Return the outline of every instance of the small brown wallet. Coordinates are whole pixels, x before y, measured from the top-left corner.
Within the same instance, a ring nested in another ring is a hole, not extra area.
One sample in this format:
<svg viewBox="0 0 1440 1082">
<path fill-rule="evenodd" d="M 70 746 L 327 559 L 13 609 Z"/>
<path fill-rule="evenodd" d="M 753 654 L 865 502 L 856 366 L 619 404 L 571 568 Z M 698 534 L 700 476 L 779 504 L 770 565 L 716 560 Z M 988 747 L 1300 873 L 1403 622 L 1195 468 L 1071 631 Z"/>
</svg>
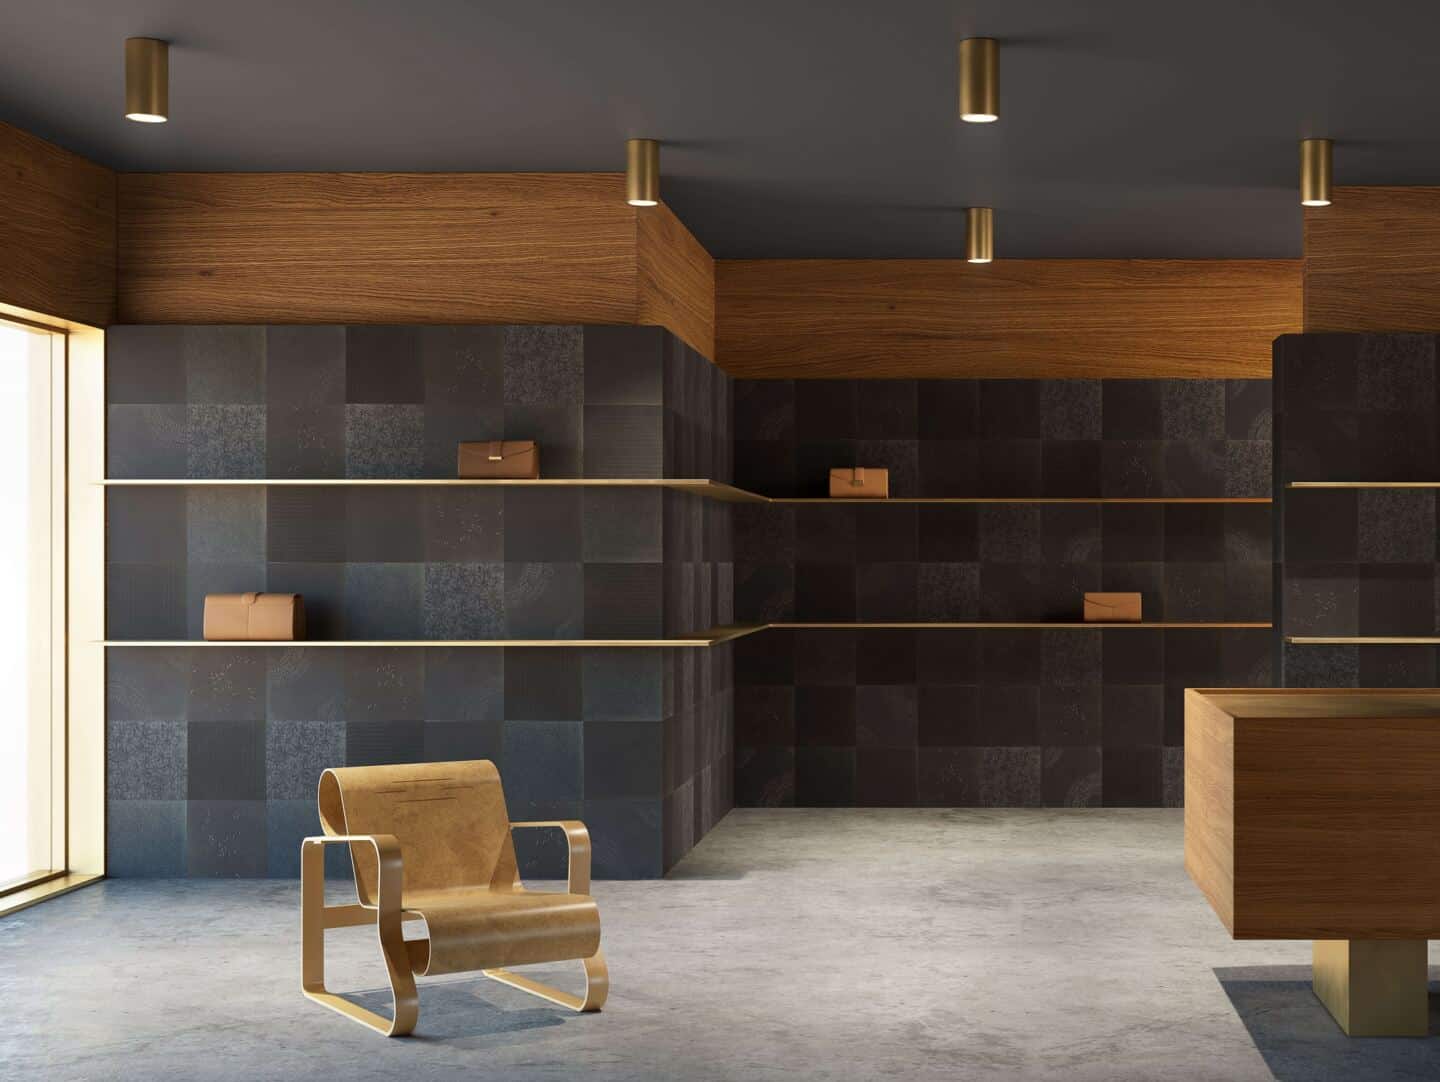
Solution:
<svg viewBox="0 0 1440 1082">
<path fill-rule="evenodd" d="M 831 498 L 865 498 L 884 499 L 888 498 L 888 469 L 858 468 L 831 469 L 829 475 L 829 494 Z"/>
<path fill-rule="evenodd" d="M 203 638 L 207 640 L 232 641 L 284 641 L 303 640 L 305 632 L 303 597 L 298 594 L 264 593 L 211 594 L 204 597 Z"/>
<path fill-rule="evenodd" d="M 519 479 L 534 480 L 540 478 L 538 446 L 531 440 L 492 441 L 460 442 L 458 452 L 458 477 L 478 479 Z"/>
<path fill-rule="evenodd" d="M 1085 622 L 1140 622 L 1142 618 L 1142 596 L 1139 592 L 1095 593 L 1086 592 L 1084 596 L 1083 618 Z"/>
</svg>

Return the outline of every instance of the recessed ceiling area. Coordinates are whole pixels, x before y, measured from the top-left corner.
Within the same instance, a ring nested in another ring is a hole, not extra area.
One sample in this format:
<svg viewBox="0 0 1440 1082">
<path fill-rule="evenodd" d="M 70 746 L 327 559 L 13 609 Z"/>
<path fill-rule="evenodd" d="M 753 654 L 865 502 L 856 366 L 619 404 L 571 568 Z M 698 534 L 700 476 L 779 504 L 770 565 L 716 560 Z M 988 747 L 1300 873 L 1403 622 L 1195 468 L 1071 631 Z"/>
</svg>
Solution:
<svg viewBox="0 0 1440 1082">
<path fill-rule="evenodd" d="M 869 0 L 667 0 L 561 0 L 503 5 L 441 0 L 407 5 L 349 0 L 72 0 L 11 6 L 0 42 L 0 118 L 120 170 L 623 171 L 627 137 L 661 139 L 662 196 L 717 258 L 964 258 L 966 206 L 995 207 L 996 254 L 1002 258 L 1291 258 L 1300 255 L 1299 139 L 1333 137 L 1335 184 L 1440 184 L 1439 5 L 1326 2 L 1261 5 L 1241 0 L 1195 5 L 1060 0 L 874 3 Z M 134 35 L 170 40 L 171 121 L 160 126 L 124 121 L 123 39 Z M 957 42 L 973 35 L 999 38 L 1001 120 L 991 125 L 962 124 L 957 111 Z"/>
</svg>

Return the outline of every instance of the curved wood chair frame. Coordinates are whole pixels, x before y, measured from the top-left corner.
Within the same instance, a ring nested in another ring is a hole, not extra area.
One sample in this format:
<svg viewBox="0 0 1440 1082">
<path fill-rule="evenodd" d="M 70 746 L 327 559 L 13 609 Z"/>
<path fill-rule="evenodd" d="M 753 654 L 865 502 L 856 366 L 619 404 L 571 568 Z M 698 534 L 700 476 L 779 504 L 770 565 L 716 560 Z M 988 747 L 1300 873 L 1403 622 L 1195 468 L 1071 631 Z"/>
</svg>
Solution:
<svg viewBox="0 0 1440 1082">
<path fill-rule="evenodd" d="M 413 971 L 422 967 L 430 945 L 426 939 L 405 940 L 401 926 L 406 919 L 423 919 L 421 915 L 402 907 L 403 865 L 400 843 L 392 834 L 357 835 L 310 836 L 302 840 L 301 862 L 302 928 L 302 992 L 308 998 L 386 1036 L 403 1036 L 412 1032 L 418 1019 L 418 997 Z M 392 991 L 393 1009 L 390 1019 L 360 1006 L 325 988 L 324 934 L 327 929 L 375 924 Z M 340 843 L 373 846 L 378 866 L 375 906 L 358 902 L 334 906 L 325 904 L 324 845 Z M 599 1011 L 608 997 L 609 979 L 603 952 L 598 947 L 593 955 L 581 960 L 586 979 L 585 995 L 579 997 L 502 968 L 480 970 L 487 977 L 579 1013 Z M 509 828 L 554 828 L 564 831 L 568 844 L 568 894 L 589 894 L 592 849 L 587 828 L 579 821 L 512 822 Z"/>
</svg>

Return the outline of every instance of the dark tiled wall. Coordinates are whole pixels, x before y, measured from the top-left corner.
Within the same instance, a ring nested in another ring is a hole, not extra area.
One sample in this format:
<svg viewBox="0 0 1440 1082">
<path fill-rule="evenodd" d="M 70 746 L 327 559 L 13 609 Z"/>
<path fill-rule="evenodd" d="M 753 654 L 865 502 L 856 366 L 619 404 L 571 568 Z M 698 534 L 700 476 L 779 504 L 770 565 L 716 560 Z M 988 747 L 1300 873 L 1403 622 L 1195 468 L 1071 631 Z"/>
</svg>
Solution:
<svg viewBox="0 0 1440 1082">
<path fill-rule="evenodd" d="M 115 876 L 295 876 L 301 837 L 319 832 L 314 791 L 325 766 L 477 758 L 494 759 L 502 772 L 510 813 L 516 819 L 581 818 L 591 829 L 597 876 L 654 877 L 666 866 L 665 802 L 681 787 L 670 783 L 695 760 L 683 741 L 713 743 L 725 736 L 724 700 L 704 711 L 682 700 L 671 674 L 673 651 L 657 649 L 291 648 L 111 648 L 107 682 L 108 862 Z M 528 873 L 563 876 L 564 846 L 541 831 L 516 836 Z M 691 810 L 681 825 L 697 821 Z"/>
<path fill-rule="evenodd" d="M 1435 490 L 1290 490 L 1284 486 L 1293 481 L 1426 481 L 1440 478 L 1438 344 L 1433 335 L 1310 334 L 1281 337 L 1275 347 L 1276 442 L 1276 497 L 1280 511 L 1277 550 L 1283 587 L 1276 639 L 1283 656 L 1283 683 L 1292 686 L 1435 686 L 1439 677 L 1435 646 L 1284 645 L 1282 636 L 1431 636 L 1440 631 L 1440 537 L 1436 530 Z"/>
<path fill-rule="evenodd" d="M 733 657 L 730 644 L 702 650 L 678 649 L 665 652 L 666 698 L 664 840 L 665 868 L 671 867 L 734 806 Z M 664 492 L 666 626 L 678 634 L 734 622 L 731 505 L 684 492 Z"/>
<path fill-rule="evenodd" d="M 1264 505 L 744 505 L 736 510 L 736 614 L 740 620 L 1077 620 L 1085 591 L 1140 591 L 1148 620 L 1267 621 L 1272 593 L 1270 509 Z M 893 496 L 1269 496 L 1270 412 L 1269 381 L 875 381 L 740 381 L 736 388 L 737 484 L 773 495 L 825 495 L 830 466 L 889 466 Z"/>
<path fill-rule="evenodd" d="M 663 799 L 663 865 L 668 871 L 735 805 L 733 648 L 728 644 L 707 649 L 668 650 L 663 652 L 665 695 Z"/>
<path fill-rule="evenodd" d="M 113 874 L 294 875 L 300 837 L 315 830 L 313 786 L 323 765 L 486 757 L 498 761 L 515 817 L 583 817 L 592 830 L 599 876 L 655 876 L 685 853 L 732 805 L 731 652 L 657 649 L 210 648 L 110 650 L 110 857 Z M 730 379 L 675 338 L 654 327 L 117 327 L 109 334 L 109 463 L 112 477 L 452 477 L 460 439 L 537 438 L 544 477 L 730 477 Z M 262 589 L 303 593 L 311 639 L 640 638 L 686 634 L 732 619 L 729 505 L 662 490 L 196 486 L 108 490 L 108 636 L 121 639 L 198 639 L 205 593 Z M 541 872 L 563 871 L 563 855 L 554 840 L 523 839 Z"/>
<path fill-rule="evenodd" d="M 552 326 L 132 326 L 111 328 L 106 337 L 110 477 L 329 477 L 386 478 L 455 476 L 457 443 L 464 440 L 535 439 L 540 445 L 543 477 L 727 476 L 729 379 L 705 359 L 660 328 Z"/>
<path fill-rule="evenodd" d="M 776 496 L 824 496 L 829 468 L 857 465 L 889 468 L 892 496 L 1268 496 L 1270 492 L 1270 381 L 1098 380 L 740 380 L 735 385 L 736 484 Z"/>
<path fill-rule="evenodd" d="M 745 803 L 1086 804 L 1142 805 L 1179 802 L 1183 687 L 1271 682 L 1265 630 L 994 630 L 980 631 L 775 632 L 737 644 L 737 801 Z M 1147 621 L 1266 621 L 1270 618 L 1273 581 L 1270 507 L 1264 505 L 746 505 L 735 508 L 736 617 L 742 621 L 1078 621 L 1085 591 L 1140 591 Z M 736 384 L 737 484 L 773 495 L 823 496 L 831 466 L 886 466 L 893 496 L 1089 497 L 1266 496 L 1270 495 L 1270 393 L 1268 381 L 876 381 L 741 381 Z"/>
<path fill-rule="evenodd" d="M 509 488 L 167 487 L 110 489 L 108 503 L 108 636 L 126 639 L 199 639 L 206 593 L 264 590 L 304 594 L 310 639 L 644 638 L 701 631 L 730 607 L 729 505 L 654 489 Z"/>
<path fill-rule="evenodd" d="M 879 505 L 741 505 L 735 509 L 736 611 L 738 620 L 811 621 L 1008 621 L 1079 620 L 1085 591 L 1139 591 L 1147 620 L 1266 621 L 1271 603 L 1270 507 L 1263 505 Z"/>
<path fill-rule="evenodd" d="M 1188 686 L 1268 686 L 1271 681 L 1268 630 L 1150 629 L 770 631 L 736 641 L 736 803 L 743 806 L 824 805 L 897 806 L 1175 806 L 1183 802 L 1183 689 Z"/>
</svg>

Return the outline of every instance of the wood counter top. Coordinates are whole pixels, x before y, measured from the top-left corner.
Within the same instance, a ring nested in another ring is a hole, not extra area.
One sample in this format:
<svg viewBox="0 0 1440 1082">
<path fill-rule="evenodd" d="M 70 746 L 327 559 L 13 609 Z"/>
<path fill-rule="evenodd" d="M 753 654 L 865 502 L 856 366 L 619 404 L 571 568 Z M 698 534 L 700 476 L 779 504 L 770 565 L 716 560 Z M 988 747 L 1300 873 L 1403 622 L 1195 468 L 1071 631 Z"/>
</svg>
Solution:
<svg viewBox="0 0 1440 1082">
<path fill-rule="evenodd" d="M 1440 689 L 1398 689 L 1187 689 L 1186 696 L 1198 696 L 1235 719 L 1284 718 L 1370 718 L 1387 717 L 1440 718 Z"/>
</svg>

